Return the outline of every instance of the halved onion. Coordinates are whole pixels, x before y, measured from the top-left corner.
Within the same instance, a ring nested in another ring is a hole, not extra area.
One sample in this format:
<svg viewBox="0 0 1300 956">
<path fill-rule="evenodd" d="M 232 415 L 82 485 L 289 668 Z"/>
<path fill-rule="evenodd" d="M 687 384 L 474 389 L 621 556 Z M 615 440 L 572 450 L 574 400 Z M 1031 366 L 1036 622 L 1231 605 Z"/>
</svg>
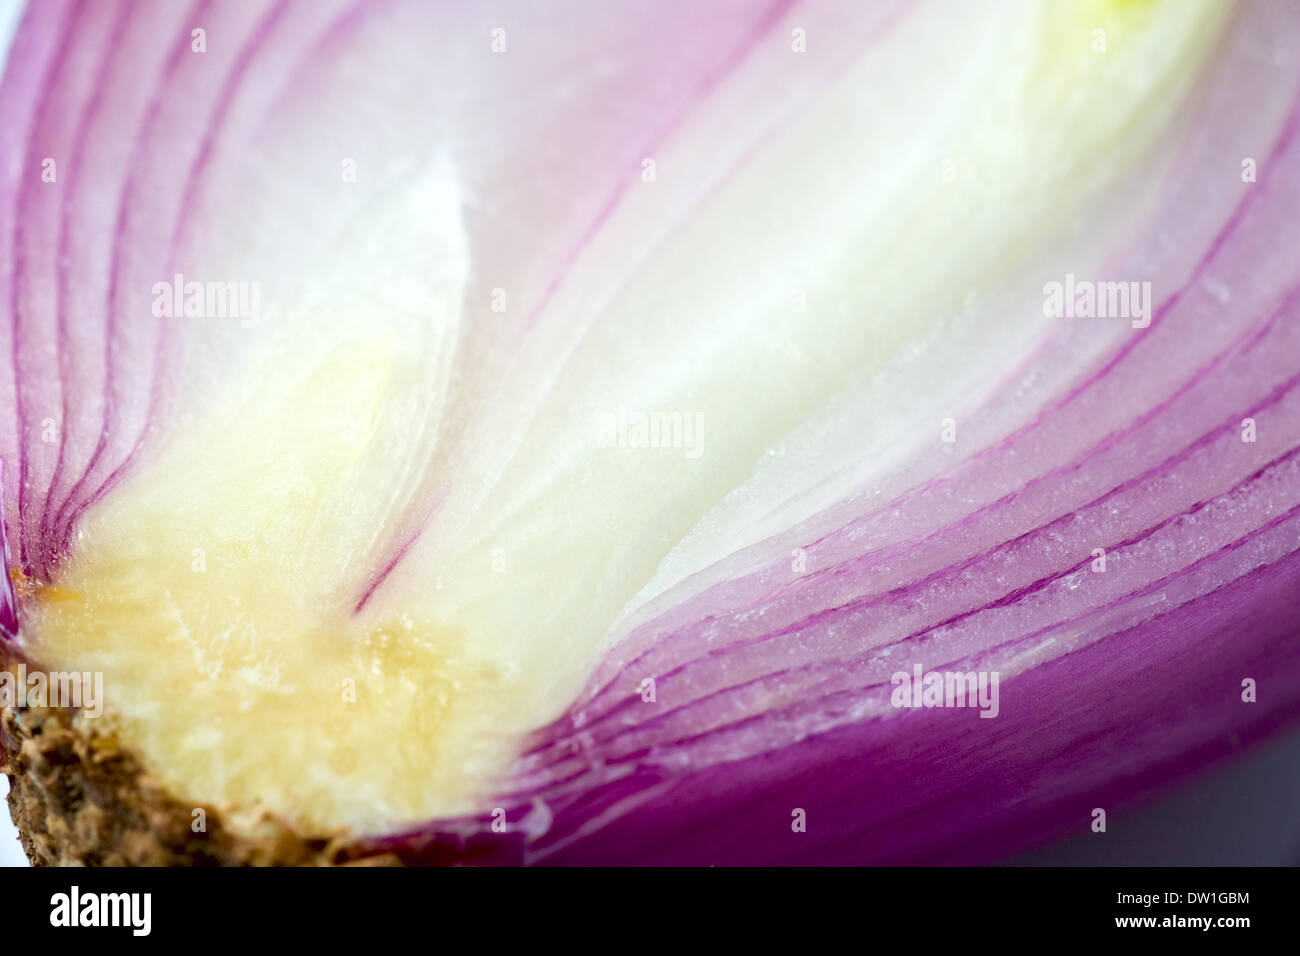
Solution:
<svg viewBox="0 0 1300 956">
<path fill-rule="evenodd" d="M 77 760 L 35 767 L 16 750 L 44 726 L 13 711 L 4 741 L 20 801 L 38 799 L 73 823 L 42 827 L 31 852 L 50 858 L 300 862 L 278 842 L 286 829 L 351 856 L 544 862 L 950 862 L 987 860 L 1074 827 L 1293 719 L 1300 699 L 1300 509 L 1300 183 L 1296 183 L 1300 13 L 1264 2 L 804 4 L 510 3 L 494 14 L 418 3 L 40 3 L 25 15 L 0 89 L 2 298 L 4 521 L 16 588 L 2 614 L 14 662 L 105 675 L 105 717 L 48 718 Z M 53 796 L 109 742 L 130 760 L 95 804 L 99 830 Z M 997 703 L 898 707 L 901 676 L 975 674 Z M 1052 292 L 1099 284 L 1121 314 L 1050 318 Z M 192 807 L 212 810 L 225 844 L 171 826 Z"/>
</svg>

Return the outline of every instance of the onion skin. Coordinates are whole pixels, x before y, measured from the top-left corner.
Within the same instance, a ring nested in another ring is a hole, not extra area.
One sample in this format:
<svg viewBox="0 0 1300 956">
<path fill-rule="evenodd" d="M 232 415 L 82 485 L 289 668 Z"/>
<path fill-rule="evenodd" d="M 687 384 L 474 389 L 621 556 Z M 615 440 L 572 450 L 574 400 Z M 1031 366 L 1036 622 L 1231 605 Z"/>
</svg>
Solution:
<svg viewBox="0 0 1300 956">
<path fill-rule="evenodd" d="M 1300 12 L 1256 0 L 1240 4 L 1151 148 L 1099 189 L 1095 210 L 1078 213 L 1078 239 L 1017 260 L 1032 291 L 1090 256 L 1111 275 L 1149 280 L 1154 291 L 1149 325 L 1061 323 L 999 364 L 980 351 L 991 378 L 957 410 L 961 442 L 918 441 L 901 460 L 873 473 L 868 450 L 845 447 L 843 466 L 809 465 L 813 477 L 764 479 L 763 462 L 743 487 L 760 506 L 720 502 L 609 629 L 577 698 L 529 736 L 477 811 L 379 835 L 311 831 L 252 808 L 205 802 L 215 825 L 201 848 L 183 825 L 191 806 L 153 780 L 141 755 L 117 752 L 64 714 L 6 709 L 0 741 L 14 814 L 34 862 L 281 864 L 982 864 L 1087 827 L 1095 807 L 1118 812 L 1295 722 L 1300 707 L 1300 244 Z M 198 225 L 221 220 L 210 198 L 245 172 L 238 154 L 263 106 L 294 122 L 328 112 L 330 63 L 380 55 L 375 27 L 419 20 L 403 5 L 213 5 L 208 31 L 240 42 L 214 45 L 211 76 L 185 56 L 189 10 L 116 19 L 120 7 L 48 2 L 27 11 L 0 90 L 0 216 L 0 300 L 7 304 L 0 354 L 13 356 L 0 383 L 0 479 L 6 568 L 36 582 L 57 582 L 87 512 L 149 464 L 197 386 L 179 372 L 190 344 L 139 307 L 149 280 L 210 239 Z M 467 332 L 483 383 L 561 342 L 582 282 L 610 261 L 633 271 L 656 242 L 619 233 L 626 167 L 659 140 L 714 143 L 695 111 L 763 70 L 762 39 L 819 16 L 852 34 L 827 62 L 772 114 L 791 116 L 916 11 L 889 3 L 862 14 L 776 3 L 741 18 L 723 2 L 700 16 L 718 35 L 683 52 L 681 88 L 662 95 L 639 85 L 629 110 L 583 125 L 583 100 L 604 106 L 608 89 L 582 86 L 548 119 L 585 146 L 583 167 L 555 186 L 512 154 L 510 123 L 465 125 L 464 146 L 493 183 L 556 227 L 534 250 L 488 209 L 470 239 L 477 272 L 466 298 L 484 298 L 494 266 L 526 264 L 527 326 Z M 378 533 L 373 566 L 349 597 L 357 615 L 420 572 L 406 551 L 476 489 L 430 483 Z M 891 675 L 912 667 L 1001 673 L 1001 709 L 993 721 L 959 708 L 900 710 L 890 705 Z M 36 171 L 54 141 L 76 156 L 103 130 L 88 119 L 107 102 L 123 125 L 147 130 L 134 156 L 110 135 L 103 164 L 63 163 L 68 206 L 45 205 Z M 670 242 L 712 195 L 702 184 L 669 196 L 653 224 Z M 23 660 L 22 596 L 7 579 L 0 600 L 5 657 Z M 508 104 L 520 92 L 482 66 L 465 77 L 471 106 Z M 646 68 L 656 55 L 618 34 L 616 17 L 591 29 L 595 37 Z M 39 409 L 56 409 L 59 456 L 44 454 Z M 126 35 L 149 64 L 96 57 Z M 853 407 L 824 428 L 866 426 L 870 407 Z M 169 85 L 127 93 L 131 76 L 169 77 Z M 674 31 L 649 8 L 637 11 L 661 38 Z M 454 452 L 467 460 L 480 452 L 470 428 Z M 782 449 L 819 448 L 814 426 Z M 305 212 L 293 227 L 306 247 L 316 226 Z M 434 32 L 465 23 L 445 11 L 429 20 Z M 95 794 L 84 813 L 64 798 L 70 790 Z M 432 67 L 407 79 L 417 88 L 445 76 Z M 767 119 L 742 128 L 757 150 Z M 257 181 L 260 201 L 290 191 Z"/>
</svg>

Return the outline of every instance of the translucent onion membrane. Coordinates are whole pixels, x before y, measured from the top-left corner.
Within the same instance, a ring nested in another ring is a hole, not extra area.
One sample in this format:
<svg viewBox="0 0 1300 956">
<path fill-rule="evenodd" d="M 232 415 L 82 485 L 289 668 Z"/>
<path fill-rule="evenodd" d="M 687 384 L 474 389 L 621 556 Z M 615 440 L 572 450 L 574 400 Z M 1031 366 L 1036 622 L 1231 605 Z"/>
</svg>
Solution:
<svg viewBox="0 0 1300 956">
<path fill-rule="evenodd" d="M 25 13 L 0 89 L 0 280 L 5 529 L 15 585 L 4 616 L 12 653 L 53 667 L 104 671 L 110 726 L 173 791 L 196 801 L 264 805 L 307 828 L 331 826 L 443 847 L 442 857 L 532 862 L 967 862 L 993 859 L 1091 820 L 1286 723 L 1300 707 L 1300 164 L 1300 10 L 1281 2 L 588 2 L 494 4 L 51 2 Z M 897 675 L 917 669 L 1000 675 L 997 718 L 963 707 L 896 707 Z M 1047 289 L 1068 279 L 1149 283 L 1149 310 L 1129 317 L 1048 317 Z M 158 305 L 174 277 L 253 290 L 238 310 Z M 636 430 L 651 413 L 683 426 L 665 442 Z"/>
</svg>

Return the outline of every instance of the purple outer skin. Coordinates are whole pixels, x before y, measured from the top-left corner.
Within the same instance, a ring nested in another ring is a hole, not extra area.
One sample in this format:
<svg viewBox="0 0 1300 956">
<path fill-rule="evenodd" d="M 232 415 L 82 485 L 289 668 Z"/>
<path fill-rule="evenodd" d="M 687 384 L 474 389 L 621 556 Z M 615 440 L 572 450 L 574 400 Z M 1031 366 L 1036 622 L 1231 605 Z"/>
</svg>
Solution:
<svg viewBox="0 0 1300 956">
<path fill-rule="evenodd" d="M 1295 602 L 1278 614 L 1268 596 L 1300 593 L 1300 558 L 1293 557 L 1255 575 L 1230 595 L 1215 595 L 1008 681 L 1003 690 L 1026 703 L 987 723 L 962 710 L 922 710 L 899 718 L 914 724 L 905 730 L 881 721 L 858 723 L 816 741 L 689 778 L 655 804 L 565 848 L 547 862 L 739 863 L 829 863 L 956 864 L 985 862 L 1029 846 L 1049 835 L 1085 831 L 1094 808 L 1120 809 L 1168 779 L 1233 753 L 1300 714 L 1300 609 Z M 1272 704 L 1245 705 L 1238 695 L 1240 673 L 1279 674 L 1269 689 Z M 806 808 L 809 830 L 797 835 L 775 807 Z M 1125 766 L 1125 752 L 1175 754 L 1166 762 Z M 1245 706 L 1258 706 L 1261 712 L 1239 735 L 1222 731 L 1238 725 Z M 1188 714 L 1188 701 L 1205 701 Z M 1098 781 L 1076 791 L 1079 781 Z"/>
<path fill-rule="evenodd" d="M 906 484 L 882 506 L 855 500 L 725 561 L 671 592 L 600 661 L 587 688 L 563 717 L 532 735 L 490 805 L 507 810 L 508 833 L 492 833 L 492 815 L 434 822 L 390 838 L 427 847 L 427 862 L 589 864 L 984 863 L 1090 825 L 1094 808 L 1118 811 L 1300 717 L 1300 267 L 1285 251 L 1300 247 L 1298 113 L 1300 12 L 1261 1 L 1247 4 L 1208 83 L 1185 167 L 1171 172 L 1161 216 L 1117 260 L 1136 275 L 1205 184 L 1198 170 L 1239 161 L 1239 141 L 1260 146 L 1260 182 L 1178 239 L 1196 251 L 1188 268 L 1154 265 L 1164 283 L 1152 324 L 1023 414 L 971 457 Z M 104 425 L 92 434 L 61 434 L 56 466 L 42 465 L 39 408 L 70 408 L 80 382 L 41 379 L 46 317 L 22 314 L 23 249 L 43 224 L 25 213 L 44 144 L 32 141 L 45 99 L 60 78 L 82 5 L 48 1 L 27 11 L 0 89 L 0 128 L 19 131 L 0 143 L 0 300 L 10 312 L 0 354 L 12 354 L 0 401 L 15 412 L 0 424 L 0 539 L 8 572 L 13 541 L 24 572 L 46 579 L 72 545 L 78 518 L 142 456 L 152 423 L 165 419 L 171 342 L 164 329 L 142 337 L 151 374 L 132 379 L 131 349 L 118 340 L 118 269 L 140 228 L 128 218 L 135 171 L 122 184 L 105 311 Z M 199 3 L 198 11 L 243 39 L 214 87 L 212 105 L 156 247 L 166 274 L 246 67 L 276 45 L 276 25 L 308 8 L 281 3 L 252 9 Z M 889 711 L 890 671 L 916 662 L 934 669 L 1006 669 L 1003 713 L 994 721 L 962 709 Z M 624 181 L 583 208 L 528 312 L 530 329 L 621 197 Z M 1133 588 L 1074 601 L 1059 586 L 1086 570 L 1097 542 L 1140 578 Z M 1114 414 L 1062 461 L 1046 445 L 1106 411 L 1104 391 L 1149 397 L 1129 419 Z M 393 4 L 343 4 L 312 22 L 329 50 Z M 740 69 L 753 44 L 783 20 L 791 4 L 764 8 L 734 33 L 727 70 Z M 376 563 L 357 596 L 362 606 L 429 520 L 424 510 Z M 19 605 L 7 572 L 0 590 L 0 633 L 17 647 Z M 771 556 L 794 547 L 806 548 L 815 571 L 801 579 L 772 570 Z M 914 535 L 909 520 L 960 501 L 971 506 L 935 531 Z M 152 118 L 170 93 L 164 84 L 146 102 L 131 153 L 147 153 Z M 1162 349 L 1182 375 L 1165 390 L 1141 391 Z M 653 116 L 654 143 L 688 119 L 690 97 Z M 1211 310 L 1204 302 L 1206 283 L 1229 277 L 1237 297 Z M 182 66 L 184 44 L 160 25 L 169 76 Z M 1232 444 L 1243 415 L 1260 419 L 1259 447 Z M 643 674 L 660 681 L 661 706 L 643 707 L 636 689 Z M 690 88 L 702 99 L 720 79 L 705 63 Z M 68 324 L 61 311 L 52 343 L 64 371 Z M 1229 330 L 1219 350 L 1196 350 L 1216 321 Z M 1018 368 L 988 414 L 1011 405 Z M 1258 702 L 1242 701 L 1243 678 L 1258 681 Z M 1016 671 L 1016 654 L 1041 651 L 1035 664 Z M 806 814 L 806 831 L 790 826 L 796 810 Z"/>
<path fill-rule="evenodd" d="M 12 561 L 4 517 L 5 513 L 4 482 L 4 464 L 0 461 L 0 644 L 12 644 L 18 635 L 18 624 L 17 601 L 14 584 L 10 574 Z"/>
</svg>

